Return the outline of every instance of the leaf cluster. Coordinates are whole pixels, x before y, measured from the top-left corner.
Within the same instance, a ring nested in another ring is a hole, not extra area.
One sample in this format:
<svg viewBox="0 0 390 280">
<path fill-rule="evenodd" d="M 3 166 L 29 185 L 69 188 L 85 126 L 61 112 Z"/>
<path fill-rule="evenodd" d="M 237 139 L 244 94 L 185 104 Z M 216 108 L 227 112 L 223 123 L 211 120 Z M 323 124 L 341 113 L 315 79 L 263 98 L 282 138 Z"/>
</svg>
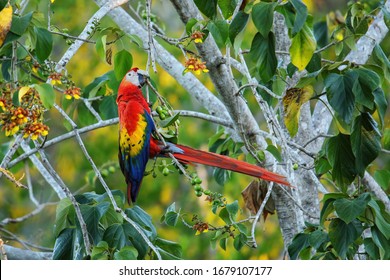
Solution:
<svg viewBox="0 0 390 280">
<path fill-rule="evenodd" d="M 368 193 L 363 193 L 350 196 L 344 193 L 331 193 L 324 196 L 320 219 L 320 224 L 316 225 L 312 224 L 306 224 L 306 229 L 302 232 L 296 235 L 288 248 L 289 254 L 292 259 L 325 259 L 329 260 L 340 259 L 354 259 L 357 253 L 359 258 L 370 259 L 390 259 L 390 217 L 389 213 L 385 211 L 383 204 L 375 199 Z"/>
<path fill-rule="evenodd" d="M 53 255 L 53 259 L 83 259 L 87 258 L 96 259 L 113 259 L 117 260 L 126 259 L 156 259 L 155 255 L 150 249 L 148 245 L 136 228 L 125 220 L 120 213 L 116 212 L 109 200 L 107 193 L 101 195 L 92 192 L 74 196 L 80 205 L 80 210 L 86 224 L 88 233 L 93 245 L 92 255 L 88 255 L 82 241 L 82 234 L 79 221 L 76 216 L 74 207 L 69 199 L 64 199 L 58 204 L 54 229 L 54 234 L 56 238 Z M 152 222 L 152 218 L 140 207 L 136 206 L 124 210 L 126 216 L 139 226 L 148 238 L 158 249 L 163 259 L 180 259 L 182 255 L 181 248 L 179 244 L 158 237 L 155 227 Z M 125 199 L 122 191 L 112 191 L 114 197 L 119 207 L 123 208 Z"/>
</svg>

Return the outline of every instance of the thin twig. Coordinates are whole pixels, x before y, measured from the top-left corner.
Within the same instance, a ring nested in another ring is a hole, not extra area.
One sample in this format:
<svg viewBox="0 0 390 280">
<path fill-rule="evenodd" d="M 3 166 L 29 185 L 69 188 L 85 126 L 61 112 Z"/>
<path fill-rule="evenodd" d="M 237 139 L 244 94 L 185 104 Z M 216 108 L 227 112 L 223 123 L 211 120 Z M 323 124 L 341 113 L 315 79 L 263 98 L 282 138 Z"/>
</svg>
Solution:
<svg viewBox="0 0 390 280">
<path fill-rule="evenodd" d="M 32 202 L 33 202 L 36 207 L 38 207 L 40 204 L 35 197 L 34 194 L 31 177 L 30 170 L 29 166 L 27 162 L 24 162 L 25 170 L 27 185 L 29 193 L 29 197 Z"/>
<path fill-rule="evenodd" d="M 231 121 L 207 114 L 199 112 L 194 111 L 182 110 L 176 110 L 172 111 L 176 114 L 177 113 L 179 113 L 180 116 L 187 117 L 197 118 L 200 119 L 229 128 L 233 129 L 233 125 Z"/>
<path fill-rule="evenodd" d="M 36 169 L 40 172 L 45 181 L 47 182 L 49 186 L 51 186 L 56 193 L 60 200 L 66 197 L 66 195 L 60 186 L 54 178 L 48 171 L 42 163 L 35 154 L 30 154 L 29 158 L 34 165 Z M 25 153 L 30 153 L 31 149 L 32 150 L 28 144 L 24 142 L 22 142 L 21 146 Z"/>
<path fill-rule="evenodd" d="M 151 10 L 152 0 L 146 0 L 145 3 L 146 3 L 147 21 L 148 42 L 148 57 L 146 70 L 149 71 L 150 63 L 152 66 L 152 68 L 155 73 L 157 72 L 155 58 L 155 51 L 153 43 L 154 42 L 152 34 L 151 19 Z"/>
<path fill-rule="evenodd" d="M 33 148 L 21 155 L 20 156 L 9 163 L 9 167 L 11 167 L 20 162 L 28 158 L 32 155 L 36 153 L 41 149 L 44 149 L 54 145 L 71 138 L 76 136 L 76 132 L 73 130 L 69 132 L 56 137 L 50 140 L 45 142 L 45 143 L 41 148 L 41 146 Z M 109 126 L 118 123 L 118 118 L 112 118 L 114 119 L 104 120 L 99 122 L 82 128 L 78 129 L 78 133 L 81 134 L 101 128 Z"/>
<path fill-rule="evenodd" d="M 314 141 L 321 137 L 328 138 L 332 137 L 332 135 L 324 134 L 320 134 L 316 136 L 305 143 L 302 147 L 304 148 Z"/>
<path fill-rule="evenodd" d="M 14 142 L 10 148 L 9 148 L 2 161 L 0 164 L 0 167 L 5 169 L 8 168 L 9 165 L 8 164 L 11 160 L 13 156 L 19 147 L 22 142 L 23 135 L 22 134 L 18 134 L 20 135 L 16 136 Z M 0 173 L 0 179 L 2 174 L 3 173 Z"/>
<path fill-rule="evenodd" d="M 24 248 L 29 250 L 31 249 L 29 243 L 21 239 L 13 233 L 10 231 L 2 227 L 0 227 L 0 231 L 6 233 L 8 236 L 3 235 L 4 238 L 10 240 L 14 240 L 20 243 Z"/>
<path fill-rule="evenodd" d="M 91 103 L 88 99 L 82 98 L 83 103 L 84 103 L 87 108 L 96 119 L 99 123 L 100 121 L 101 123 L 102 119 L 96 110 L 92 107 Z"/>
<path fill-rule="evenodd" d="M 251 232 L 251 237 L 252 239 L 250 243 L 251 243 L 256 249 L 257 245 L 255 237 L 255 230 L 257 223 L 259 220 L 264 210 L 265 206 L 269 199 L 271 195 L 273 187 L 273 182 L 271 182 L 268 187 L 268 189 L 265 197 L 260 206 L 259 210 L 258 210 L 252 223 Z"/>
<path fill-rule="evenodd" d="M 0 223 L 3 226 L 12 223 L 19 223 L 24 221 L 40 213 L 46 206 L 55 205 L 58 203 L 54 203 L 48 202 L 49 203 L 44 203 L 39 205 L 31 212 L 23 216 L 16 218 L 7 218 L 3 219 Z"/>
<path fill-rule="evenodd" d="M 6 169 L 0 167 L 0 174 L 4 174 L 4 176 L 18 187 L 22 188 L 27 189 L 27 186 L 23 185 L 20 181 L 22 178 L 18 180 L 15 177 L 11 172 Z"/>
</svg>

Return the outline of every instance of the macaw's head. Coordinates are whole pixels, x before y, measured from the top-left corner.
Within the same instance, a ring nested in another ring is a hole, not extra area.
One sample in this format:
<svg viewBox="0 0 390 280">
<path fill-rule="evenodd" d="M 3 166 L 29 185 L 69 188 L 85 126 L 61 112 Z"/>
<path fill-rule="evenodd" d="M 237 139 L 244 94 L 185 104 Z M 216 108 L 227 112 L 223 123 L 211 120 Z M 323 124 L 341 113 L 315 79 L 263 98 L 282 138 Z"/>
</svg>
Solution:
<svg viewBox="0 0 390 280">
<path fill-rule="evenodd" d="M 123 83 L 127 84 L 130 83 L 140 88 L 145 84 L 149 76 L 148 75 L 146 72 L 137 68 L 133 68 L 129 71 L 128 71 L 122 80 L 121 84 Z"/>
<path fill-rule="evenodd" d="M 149 76 L 146 72 L 137 68 L 132 68 L 131 70 L 126 73 L 121 82 L 118 89 L 118 97 L 117 101 L 119 101 L 119 99 L 128 99 L 125 97 L 130 97 L 134 95 L 142 94 L 141 90 L 140 90 L 142 87 L 146 82 Z"/>
</svg>

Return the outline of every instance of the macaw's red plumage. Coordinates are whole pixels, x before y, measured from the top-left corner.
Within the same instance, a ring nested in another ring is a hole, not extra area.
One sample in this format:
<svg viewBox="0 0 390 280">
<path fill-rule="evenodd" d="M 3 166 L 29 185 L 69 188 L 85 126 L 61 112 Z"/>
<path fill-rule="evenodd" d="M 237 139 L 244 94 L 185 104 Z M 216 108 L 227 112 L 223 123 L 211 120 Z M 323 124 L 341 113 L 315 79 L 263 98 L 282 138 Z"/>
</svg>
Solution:
<svg viewBox="0 0 390 280">
<path fill-rule="evenodd" d="M 167 156 L 167 153 L 172 153 L 176 159 L 183 163 L 197 163 L 229 170 L 245 174 L 262 179 L 284 185 L 290 186 L 285 177 L 267 170 L 258 166 L 254 165 L 218 154 L 197 150 L 186 146 L 169 143 L 165 145 L 160 141 L 153 137 L 154 126 L 149 105 L 143 96 L 141 89 L 146 81 L 145 73 L 137 68 L 133 68 L 126 74 L 121 83 L 118 90 L 117 102 L 119 117 L 119 151 L 118 156 L 121 169 L 125 177 L 127 185 L 127 194 L 128 202 L 135 202 L 141 185 L 148 159 L 160 156 Z"/>
</svg>

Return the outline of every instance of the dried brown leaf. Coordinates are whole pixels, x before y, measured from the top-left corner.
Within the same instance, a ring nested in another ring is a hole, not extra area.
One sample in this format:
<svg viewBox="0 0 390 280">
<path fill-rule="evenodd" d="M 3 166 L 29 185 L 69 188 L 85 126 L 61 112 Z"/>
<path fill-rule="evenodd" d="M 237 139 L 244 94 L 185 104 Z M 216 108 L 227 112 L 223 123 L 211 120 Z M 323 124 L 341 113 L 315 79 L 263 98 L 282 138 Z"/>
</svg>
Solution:
<svg viewBox="0 0 390 280">
<path fill-rule="evenodd" d="M 246 208 L 250 211 L 252 215 L 255 215 L 259 210 L 264 200 L 267 193 L 268 189 L 267 185 L 258 180 L 254 180 L 242 191 L 242 195 L 245 203 Z M 273 200 L 271 196 L 266 203 L 264 208 L 263 213 L 264 220 L 266 220 L 268 214 L 275 214 L 275 205 Z"/>
</svg>

